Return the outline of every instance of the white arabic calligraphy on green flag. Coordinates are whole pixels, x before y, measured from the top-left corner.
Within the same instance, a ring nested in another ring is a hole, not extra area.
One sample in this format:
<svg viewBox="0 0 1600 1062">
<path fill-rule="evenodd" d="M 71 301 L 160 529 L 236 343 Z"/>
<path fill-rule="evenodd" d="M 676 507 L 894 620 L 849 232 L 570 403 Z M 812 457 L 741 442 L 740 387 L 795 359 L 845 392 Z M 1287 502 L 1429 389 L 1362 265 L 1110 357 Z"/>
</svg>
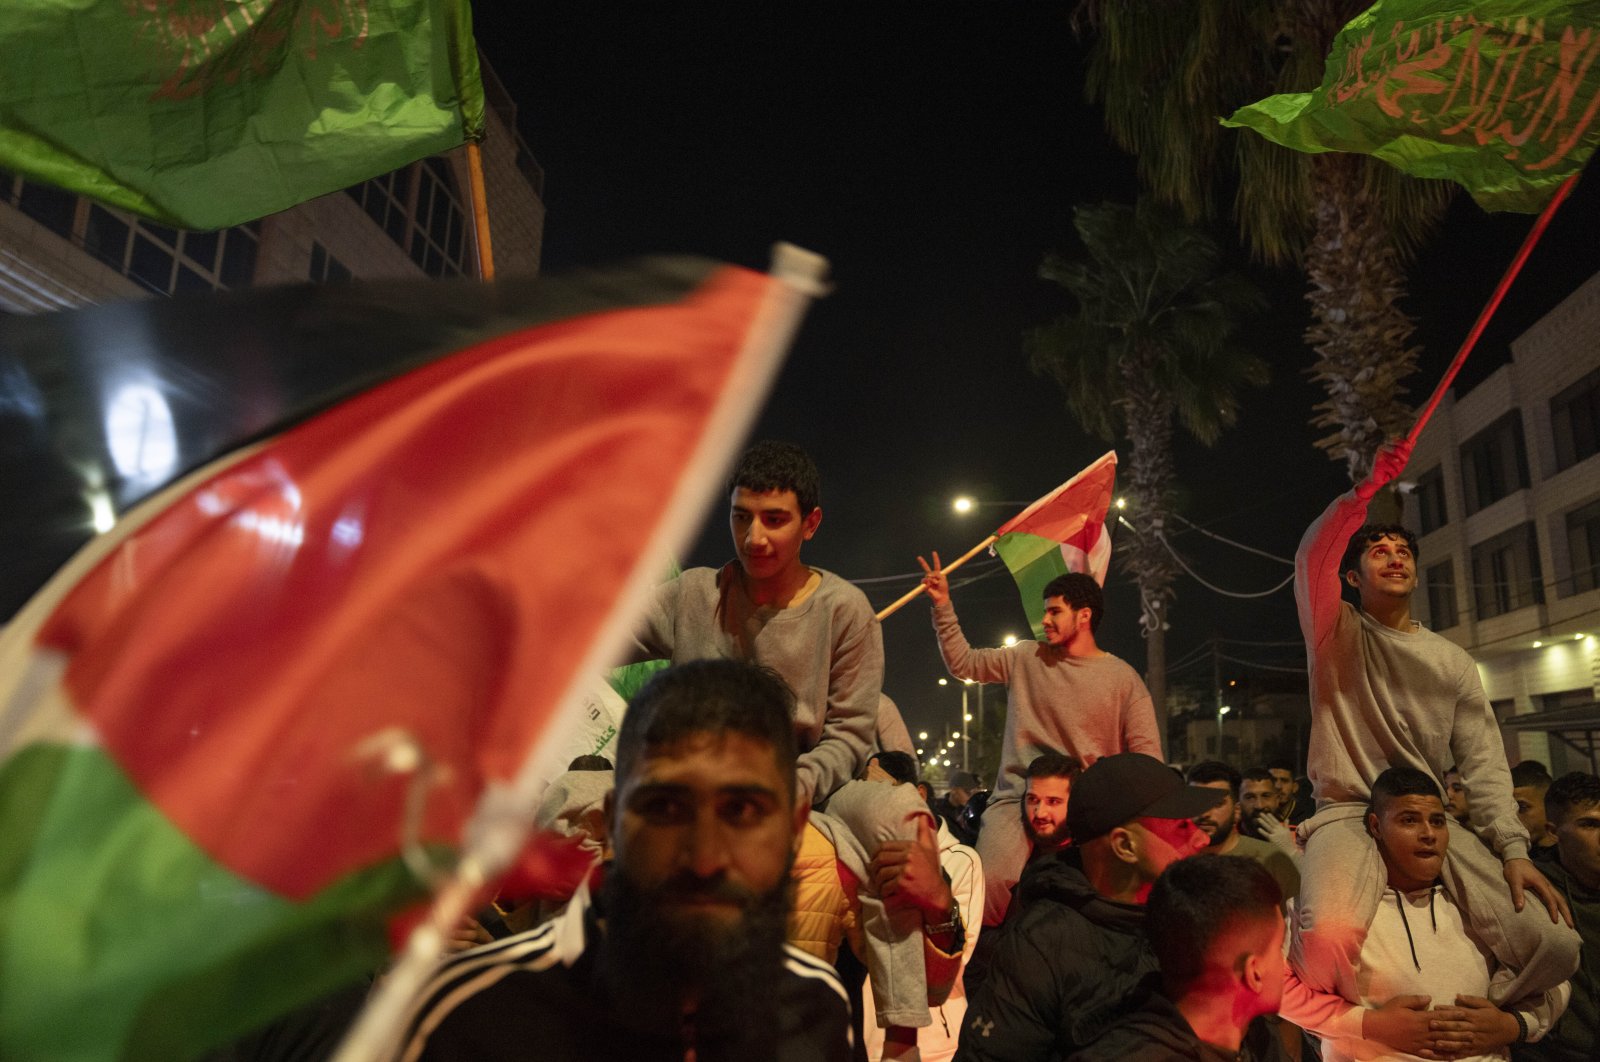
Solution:
<svg viewBox="0 0 1600 1062">
<path fill-rule="evenodd" d="M 1416 177 L 1452 179 L 1467 188 L 1483 209 L 1536 212 L 1568 176 L 1581 170 L 1600 139 L 1600 63 L 1600 0 L 1382 0 L 1347 24 L 1334 40 L 1321 85 L 1312 92 L 1276 95 L 1239 109 L 1222 125 L 1252 129 L 1275 142 L 1302 152 L 1345 151 L 1373 155 Z"/>
</svg>

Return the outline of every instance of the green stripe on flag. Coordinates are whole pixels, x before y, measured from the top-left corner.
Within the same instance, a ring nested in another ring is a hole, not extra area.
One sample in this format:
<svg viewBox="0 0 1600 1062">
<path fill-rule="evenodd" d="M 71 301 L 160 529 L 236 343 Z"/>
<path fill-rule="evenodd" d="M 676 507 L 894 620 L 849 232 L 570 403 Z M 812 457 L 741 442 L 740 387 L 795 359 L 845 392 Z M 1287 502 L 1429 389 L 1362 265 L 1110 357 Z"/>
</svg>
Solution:
<svg viewBox="0 0 1600 1062">
<path fill-rule="evenodd" d="M 998 539 L 994 547 L 1010 571 L 1019 588 L 1035 639 L 1043 639 L 1043 591 L 1051 580 L 1069 571 L 1062 553 L 1062 544 L 1051 539 L 1020 532 L 1011 532 Z"/>
<path fill-rule="evenodd" d="M 389 955 L 384 915 L 423 894 L 399 860 L 387 861 L 340 879 L 307 903 L 292 903 L 222 868 L 161 815 L 100 748 L 41 744 L 26 747 L 0 768 L 0 931 L 0 1058 L 84 1062 L 113 1059 L 176 1062 L 231 1041 L 274 1018 L 377 971 Z"/>
</svg>

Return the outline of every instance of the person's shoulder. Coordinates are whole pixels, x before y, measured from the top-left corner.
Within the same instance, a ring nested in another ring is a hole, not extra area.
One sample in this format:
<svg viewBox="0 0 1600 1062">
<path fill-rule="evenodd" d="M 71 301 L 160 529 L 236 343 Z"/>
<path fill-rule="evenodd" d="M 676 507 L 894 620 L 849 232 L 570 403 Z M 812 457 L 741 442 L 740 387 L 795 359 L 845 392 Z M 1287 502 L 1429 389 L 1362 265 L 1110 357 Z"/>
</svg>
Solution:
<svg viewBox="0 0 1600 1062">
<path fill-rule="evenodd" d="M 852 582 L 828 570 L 813 565 L 811 569 L 819 574 L 820 578 L 818 587 L 811 600 L 826 600 L 835 611 L 845 610 L 856 611 L 872 616 L 873 610 L 864 592 Z"/>
<path fill-rule="evenodd" d="M 850 1036 L 851 1014 L 850 997 L 833 966 L 790 944 L 784 943 L 782 956 L 785 975 L 782 1004 L 787 1016 L 779 1024 L 808 1040 L 823 1043 L 847 1043 Z"/>
<path fill-rule="evenodd" d="M 457 954 L 443 961 L 415 997 L 406 1022 L 406 1048 L 399 1057 L 401 1062 L 418 1057 L 430 1038 L 449 1023 L 452 1015 L 463 1010 L 496 1012 L 509 1007 L 523 1014 L 556 995 L 535 985 L 555 985 L 554 979 L 566 979 L 585 951 L 592 918 L 586 890 L 580 890 L 566 910 L 550 921 L 533 929 Z"/>
<path fill-rule="evenodd" d="M 418 1059 L 433 1040 L 448 1044 L 452 1037 L 453 1017 L 472 1024 L 477 1013 L 511 1010 L 521 1014 L 550 996 L 530 983 L 529 976 L 541 980 L 550 976 L 565 976 L 572 960 L 564 954 L 557 925 L 553 922 L 456 955 L 444 961 L 416 996 L 406 1023 L 406 1046 L 397 1057 L 402 1062 Z"/>
</svg>

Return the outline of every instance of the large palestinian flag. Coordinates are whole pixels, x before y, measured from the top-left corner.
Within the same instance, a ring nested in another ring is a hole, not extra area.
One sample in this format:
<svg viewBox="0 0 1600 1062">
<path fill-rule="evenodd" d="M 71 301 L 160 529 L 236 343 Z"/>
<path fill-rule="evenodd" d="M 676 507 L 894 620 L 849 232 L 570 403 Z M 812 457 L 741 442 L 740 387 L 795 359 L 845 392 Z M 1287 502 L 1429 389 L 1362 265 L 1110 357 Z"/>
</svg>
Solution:
<svg viewBox="0 0 1600 1062">
<path fill-rule="evenodd" d="M 247 292 L 196 301 L 155 301 L 0 323 L 0 494 L 67 477 L 51 498 L 13 507 L 60 532 L 76 499 L 78 526 L 116 519 L 31 596 L 0 639 L 0 1059 L 188 1059 L 377 969 L 388 957 L 387 922 L 449 876 L 464 835 L 500 832 L 493 850 L 474 849 L 473 867 L 492 874 L 517 851 L 504 834 L 528 799 L 522 765 L 581 689 L 610 663 L 632 625 L 629 607 L 699 526 L 704 505 L 767 388 L 805 298 L 783 280 L 702 261 L 655 260 L 614 272 L 493 286 L 420 282 Z M 26 529 L 10 524 L 0 536 L 16 545 Z"/>
</svg>

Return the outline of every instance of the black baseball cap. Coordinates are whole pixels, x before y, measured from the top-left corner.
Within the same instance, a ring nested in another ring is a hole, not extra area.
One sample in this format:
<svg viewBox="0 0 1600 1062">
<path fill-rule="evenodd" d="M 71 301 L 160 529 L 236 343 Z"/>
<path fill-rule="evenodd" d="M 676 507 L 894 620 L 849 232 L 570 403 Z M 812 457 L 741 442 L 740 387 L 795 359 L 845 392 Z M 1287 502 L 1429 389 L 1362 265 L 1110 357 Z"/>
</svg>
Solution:
<svg viewBox="0 0 1600 1062">
<path fill-rule="evenodd" d="M 1187 785 L 1175 771 L 1157 759 L 1141 753 L 1119 753 L 1096 761 L 1075 780 L 1069 797 L 1067 823 L 1074 844 L 1082 844 L 1107 834 L 1113 829 L 1137 818 L 1193 819 L 1222 802 L 1228 794 L 1218 789 Z"/>
</svg>

